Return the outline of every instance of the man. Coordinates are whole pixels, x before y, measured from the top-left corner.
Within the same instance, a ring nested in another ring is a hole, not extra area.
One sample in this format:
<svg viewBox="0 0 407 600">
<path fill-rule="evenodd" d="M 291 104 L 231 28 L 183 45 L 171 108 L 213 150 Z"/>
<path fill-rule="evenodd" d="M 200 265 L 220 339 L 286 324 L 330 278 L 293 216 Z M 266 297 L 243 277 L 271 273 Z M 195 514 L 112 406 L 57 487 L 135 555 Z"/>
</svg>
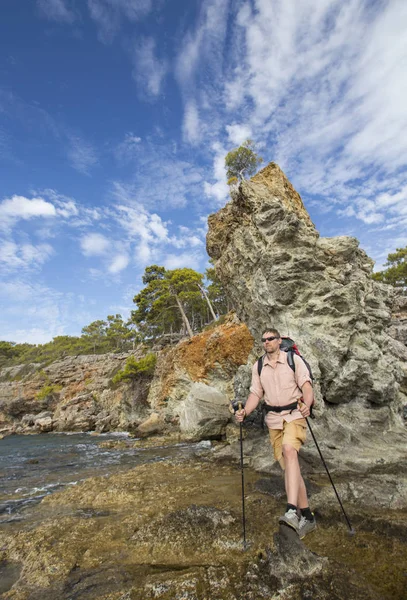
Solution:
<svg viewBox="0 0 407 600">
<path fill-rule="evenodd" d="M 295 529 L 301 539 L 316 528 L 316 521 L 309 507 L 305 485 L 300 471 L 298 452 L 306 438 L 306 419 L 310 414 L 310 409 L 314 402 L 312 382 L 308 369 L 301 357 L 294 355 L 295 371 L 289 366 L 286 352 L 279 350 L 282 340 L 279 332 L 273 328 L 266 328 L 262 335 L 262 341 L 266 354 L 263 359 L 263 365 L 259 376 L 257 360 L 253 366 L 250 393 L 244 408 L 236 413 L 236 418 L 239 423 L 254 410 L 264 396 L 267 412 L 265 421 L 269 429 L 269 433 L 275 456 L 284 471 L 287 500 L 286 513 L 279 519 L 279 523 L 284 523 Z"/>
</svg>

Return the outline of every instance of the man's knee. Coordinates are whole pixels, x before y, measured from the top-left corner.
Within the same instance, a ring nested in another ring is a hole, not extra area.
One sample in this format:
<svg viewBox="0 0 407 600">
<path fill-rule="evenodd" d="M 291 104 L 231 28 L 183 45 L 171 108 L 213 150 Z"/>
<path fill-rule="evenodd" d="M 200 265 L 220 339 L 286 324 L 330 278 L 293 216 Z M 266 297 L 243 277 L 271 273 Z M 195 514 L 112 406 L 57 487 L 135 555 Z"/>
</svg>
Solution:
<svg viewBox="0 0 407 600">
<path fill-rule="evenodd" d="M 283 444 L 282 451 L 283 449 L 283 454 L 285 461 L 290 461 L 297 460 L 298 458 L 298 453 L 296 449 L 292 446 L 288 444 Z"/>
</svg>

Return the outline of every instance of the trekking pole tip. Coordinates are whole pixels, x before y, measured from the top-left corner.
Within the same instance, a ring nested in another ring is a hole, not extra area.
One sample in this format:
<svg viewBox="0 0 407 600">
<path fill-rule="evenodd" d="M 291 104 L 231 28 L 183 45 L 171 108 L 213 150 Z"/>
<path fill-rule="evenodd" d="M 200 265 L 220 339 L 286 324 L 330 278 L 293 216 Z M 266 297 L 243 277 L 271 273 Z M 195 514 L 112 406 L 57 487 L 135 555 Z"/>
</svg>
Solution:
<svg viewBox="0 0 407 600">
<path fill-rule="evenodd" d="M 348 535 L 352 537 L 356 535 L 356 531 L 352 528 L 351 528 L 348 533 L 350 534 Z"/>
</svg>

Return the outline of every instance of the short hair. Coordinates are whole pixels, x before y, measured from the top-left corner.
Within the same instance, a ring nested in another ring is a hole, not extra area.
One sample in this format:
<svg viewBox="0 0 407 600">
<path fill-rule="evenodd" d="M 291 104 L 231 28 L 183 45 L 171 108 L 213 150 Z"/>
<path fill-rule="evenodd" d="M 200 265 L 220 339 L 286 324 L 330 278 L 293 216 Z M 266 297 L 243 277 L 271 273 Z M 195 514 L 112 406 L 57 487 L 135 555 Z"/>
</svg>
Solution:
<svg viewBox="0 0 407 600">
<path fill-rule="evenodd" d="M 281 338 L 281 336 L 279 332 L 276 328 L 272 327 L 268 327 L 264 329 L 261 335 L 264 336 L 264 334 L 268 332 L 272 333 L 279 338 Z"/>
</svg>

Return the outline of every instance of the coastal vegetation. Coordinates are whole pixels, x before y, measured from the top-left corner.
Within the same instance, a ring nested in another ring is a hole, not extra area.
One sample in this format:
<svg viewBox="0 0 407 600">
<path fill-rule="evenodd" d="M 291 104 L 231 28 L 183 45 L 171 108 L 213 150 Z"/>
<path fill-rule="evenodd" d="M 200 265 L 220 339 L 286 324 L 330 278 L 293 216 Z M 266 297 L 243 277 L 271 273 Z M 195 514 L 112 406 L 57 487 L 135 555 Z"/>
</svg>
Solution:
<svg viewBox="0 0 407 600">
<path fill-rule="evenodd" d="M 151 347 L 159 340 L 171 342 L 199 333 L 209 324 L 232 308 L 216 275 L 213 267 L 207 268 L 205 275 L 188 268 L 169 270 L 157 265 L 151 265 L 145 269 L 142 281 L 145 287 L 132 299 L 136 306 L 127 321 L 119 314 L 108 315 L 105 320 L 98 319 L 83 327 L 80 336 L 61 335 L 44 344 L 15 343 L 11 341 L 0 341 L 0 368 L 21 364 L 37 363 L 43 366 L 68 356 L 128 352 L 141 343 Z M 130 373 L 133 367 L 129 365 Z"/>
<path fill-rule="evenodd" d="M 148 376 L 153 375 L 157 359 L 155 353 L 149 353 L 137 361 L 135 357 L 131 355 L 126 361 L 125 367 L 112 378 L 112 382 L 115 384 L 125 381 L 132 381 L 136 379 L 140 376 Z"/>
<path fill-rule="evenodd" d="M 43 400 L 48 397 L 58 393 L 62 390 L 62 386 L 61 385 L 49 384 L 45 384 L 39 391 L 36 396 L 36 400 Z"/>
</svg>

